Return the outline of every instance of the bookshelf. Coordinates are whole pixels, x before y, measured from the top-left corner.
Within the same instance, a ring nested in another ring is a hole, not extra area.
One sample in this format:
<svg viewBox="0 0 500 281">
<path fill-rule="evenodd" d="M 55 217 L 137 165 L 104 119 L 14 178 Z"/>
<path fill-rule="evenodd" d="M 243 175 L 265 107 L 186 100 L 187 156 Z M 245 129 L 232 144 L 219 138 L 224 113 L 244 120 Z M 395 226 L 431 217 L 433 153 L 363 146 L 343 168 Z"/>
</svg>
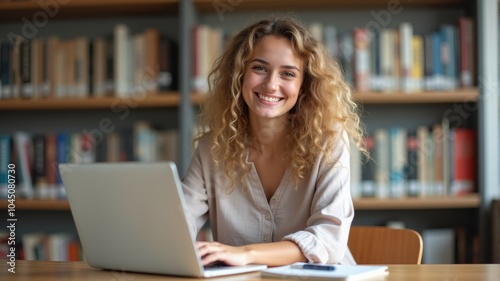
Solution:
<svg viewBox="0 0 500 281">
<path fill-rule="evenodd" d="M 130 34 L 137 34 L 148 28 L 155 28 L 168 39 L 178 45 L 180 19 L 179 12 L 180 1 L 158 0 L 135 1 L 125 0 L 95 1 L 80 0 L 70 1 L 0 1 L 0 38 L 4 39 L 13 34 L 20 35 L 27 39 L 57 36 L 63 41 L 71 40 L 78 36 L 93 38 L 112 35 L 114 26 L 123 23 L 130 27 Z M 97 129 L 102 120 L 111 120 L 114 128 L 120 130 L 132 126 L 135 121 L 146 121 L 163 130 L 179 130 L 183 125 L 178 110 L 182 97 L 178 87 L 166 90 L 151 92 L 146 96 L 138 95 L 127 98 L 118 98 L 116 93 L 111 92 L 105 97 L 95 97 L 93 91 L 89 97 L 42 98 L 30 99 L 26 98 L 8 99 L 0 99 L 0 134 L 12 134 L 18 131 L 24 131 L 36 134 L 67 132 L 74 133 Z M 69 233 L 76 238 L 76 230 L 67 201 L 51 199 L 38 200 L 18 199 L 15 203 L 18 220 L 16 232 L 18 250 L 25 234 L 43 233 L 49 235 L 63 233 Z M 121 115 L 112 109 L 117 104 L 127 106 L 126 114 Z M 196 104 L 201 96 L 189 95 L 188 104 Z M 0 205 L 1 210 L 7 210 L 6 200 L 2 199 Z M 191 147 L 191 140 L 187 139 L 178 143 Z"/>
<path fill-rule="evenodd" d="M 193 106 L 202 102 L 203 94 L 192 94 L 192 29 L 198 22 L 223 28 L 227 32 L 233 32 L 254 19 L 269 15 L 274 11 L 284 14 L 290 11 L 299 15 L 304 22 L 309 23 L 316 20 L 325 21 L 335 18 L 335 22 L 350 29 L 361 21 L 365 23 L 374 20 L 373 13 L 387 9 L 396 2 L 379 0 L 367 2 L 360 0 L 351 1 L 295 0 L 255 0 L 233 1 L 191 0 L 115 0 L 111 1 L 87 0 L 72 0 L 58 6 L 58 12 L 49 17 L 48 25 L 38 28 L 39 36 L 58 34 L 67 38 L 77 33 L 96 36 L 104 29 L 110 30 L 115 23 L 130 22 L 137 30 L 150 25 L 164 27 L 163 31 L 172 37 L 179 47 L 178 90 L 151 94 L 144 98 L 119 100 L 115 97 L 93 98 L 38 99 L 34 100 L 0 100 L 0 120 L 9 120 L 10 125 L 0 129 L 0 133 L 10 133 L 19 123 L 20 129 L 39 131 L 39 125 L 45 116 L 50 116 L 50 120 L 67 117 L 77 118 L 78 131 L 89 124 L 83 121 L 87 112 L 100 112 L 104 114 L 117 101 L 134 104 L 133 110 L 140 113 L 132 118 L 141 119 L 145 116 L 161 125 L 178 129 L 180 142 L 179 153 L 181 174 L 188 167 L 191 150 L 191 138 L 195 110 Z M 479 193 L 464 197 L 450 198 L 358 199 L 354 200 L 356 210 L 381 212 L 384 217 L 387 211 L 403 210 L 415 216 L 426 210 L 442 209 L 450 215 L 463 213 L 474 214 L 479 210 L 479 225 L 473 222 L 467 224 L 474 232 L 478 232 L 482 241 L 489 241 L 487 217 L 491 198 L 500 195 L 495 190 L 500 185 L 498 177 L 498 118 L 498 97 L 491 97 L 491 89 L 499 89 L 489 80 L 481 80 L 476 87 L 449 91 L 436 91 L 407 94 L 402 92 L 384 93 L 354 93 L 355 99 L 369 109 L 383 106 L 383 111 L 400 106 L 415 108 L 437 107 L 437 111 L 451 104 L 470 102 L 478 104 L 477 119 L 479 156 L 478 163 L 481 172 L 478 177 Z M 437 27 L 441 21 L 450 21 L 470 11 L 477 11 L 477 15 L 472 15 L 478 22 L 478 76 L 485 77 L 484 72 L 498 77 L 498 67 L 491 62 L 498 57 L 498 45 L 495 40 L 486 36 L 484 30 L 496 29 L 498 17 L 498 1 L 437 0 L 419 1 L 396 1 L 403 9 L 406 20 L 415 23 L 417 33 Z M 37 0 L 25 1 L 9 1 L 0 3 L 0 38 L 12 30 L 19 30 L 23 24 L 22 17 L 32 20 L 33 15 L 43 10 Z M 33 212 L 69 211 L 69 204 L 63 200 L 18 200 L 17 207 L 24 212 Z M 167 125 L 157 120 L 166 119 L 164 115 L 157 115 L 156 111 L 169 111 Z M 394 15 L 390 24 L 395 26 L 402 20 Z M 486 255 L 488 243 L 482 243 L 482 255 Z M 216 10 L 216 4 L 227 4 L 223 10 Z M 411 123 L 406 116 L 401 122 Z M 421 23 L 422 16 L 430 19 Z M 73 27 L 71 31 L 66 31 L 65 26 Z M 2 201 L 0 207 L 6 207 Z"/>
</svg>

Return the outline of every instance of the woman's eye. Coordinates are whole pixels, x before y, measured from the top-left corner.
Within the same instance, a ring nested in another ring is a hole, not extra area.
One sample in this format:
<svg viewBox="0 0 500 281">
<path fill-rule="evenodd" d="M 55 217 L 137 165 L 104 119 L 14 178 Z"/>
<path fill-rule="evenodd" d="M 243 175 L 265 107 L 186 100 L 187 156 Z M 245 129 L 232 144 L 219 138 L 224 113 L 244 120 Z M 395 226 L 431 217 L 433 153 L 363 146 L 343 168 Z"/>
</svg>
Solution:
<svg viewBox="0 0 500 281">
<path fill-rule="evenodd" d="M 283 75 L 287 77 L 295 77 L 295 74 L 292 72 L 284 72 Z"/>
<path fill-rule="evenodd" d="M 251 68 L 254 70 L 259 71 L 265 71 L 265 68 L 261 66 L 255 66 Z"/>
</svg>

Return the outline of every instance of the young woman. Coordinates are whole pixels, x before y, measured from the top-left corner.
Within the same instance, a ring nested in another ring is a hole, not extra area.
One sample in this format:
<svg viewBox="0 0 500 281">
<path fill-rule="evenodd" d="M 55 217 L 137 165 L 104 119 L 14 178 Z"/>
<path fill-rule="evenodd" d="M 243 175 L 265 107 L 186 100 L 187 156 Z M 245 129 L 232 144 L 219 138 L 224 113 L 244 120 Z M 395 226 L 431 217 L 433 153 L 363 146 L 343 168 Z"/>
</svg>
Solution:
<svg viewBox="0 0 500 281">
<path fill-rule="evenodd" d="M 290 18 L 260 21 L 242 30 L 234 37 L 227 50 L 217 61 L 209 77 L 210 91 L 202 110 L 201 126 L 208 129 L 198 139 L 198 144 L 183 183 L 188 206 L 188 221 L 195 234 L 209 218 L 215 242 L 197 242 L 204 264 L 222 262 L 232 265 L 256 263 L 274 266 L 303 261 L 322 263 L 355 263 L 347 247 L 348 234 L 354 213 L 350 192 L 349 143 L 354 142 L 360 147 L 362 136 L 356 104 L 352 101 L 350 89 L 345 83 L 340 69 L 323 47 L 300 22 Z"/>
</svg>

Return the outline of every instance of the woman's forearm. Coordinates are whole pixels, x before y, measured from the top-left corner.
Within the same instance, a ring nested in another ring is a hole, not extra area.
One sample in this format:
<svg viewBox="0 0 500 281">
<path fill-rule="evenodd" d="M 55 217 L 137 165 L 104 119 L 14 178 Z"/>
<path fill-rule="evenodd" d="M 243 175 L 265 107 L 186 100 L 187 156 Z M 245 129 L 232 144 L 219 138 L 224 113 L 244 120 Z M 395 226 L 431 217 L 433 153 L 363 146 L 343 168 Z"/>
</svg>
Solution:
<svg viewBox="0 0 500 281">
<path fill-rule="evenodd" d="M 256 244 L 251 244 L 244 247 L 248 253 L 248 257 L 249 263 L 260 264 L 265 264 L 269 266 L 279 266 L 289 264 L 296 262 L 303 262 L 307 261 L 307 260 L 298 246 L 294 242 L 290 241 L 279 241 L 279 242 Z"/>
</svg>

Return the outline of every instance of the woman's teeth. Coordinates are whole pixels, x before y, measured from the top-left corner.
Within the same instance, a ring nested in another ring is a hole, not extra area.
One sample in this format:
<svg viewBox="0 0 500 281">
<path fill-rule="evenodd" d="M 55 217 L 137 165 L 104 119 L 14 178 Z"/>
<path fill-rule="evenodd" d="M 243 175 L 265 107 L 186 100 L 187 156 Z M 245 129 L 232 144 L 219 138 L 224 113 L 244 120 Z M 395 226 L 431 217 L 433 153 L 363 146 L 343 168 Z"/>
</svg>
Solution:
<svg viewBox="0 0 500 281">
<path fill-rule="evenodd" d="M 265 101 L 272 102 L 277 102 L 281 99 L 280 98 L 270 97 L 259 94 L 258 97 L 259 95 L 259 99 L 261 99 Z"/>
</svg>

